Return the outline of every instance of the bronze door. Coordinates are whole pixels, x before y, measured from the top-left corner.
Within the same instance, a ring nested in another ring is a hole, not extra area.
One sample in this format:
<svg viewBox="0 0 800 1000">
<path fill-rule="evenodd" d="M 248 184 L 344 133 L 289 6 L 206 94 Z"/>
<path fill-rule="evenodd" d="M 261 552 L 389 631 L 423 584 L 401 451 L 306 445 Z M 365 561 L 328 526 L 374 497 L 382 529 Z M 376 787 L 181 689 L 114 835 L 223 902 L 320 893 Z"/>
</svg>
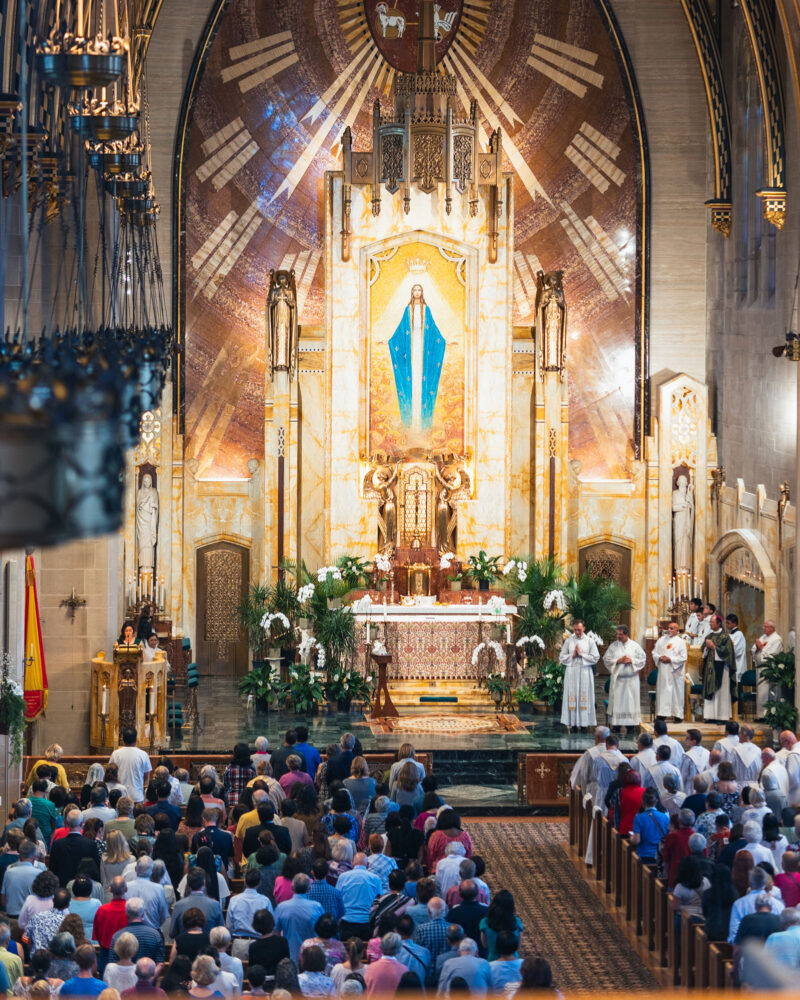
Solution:
<svg viewBox="0 0 800 1000">
<path fill-rule="evenodd" d="M 248 648 L 245 634 L 239 624 L 237 609 L 249 586 L 249 549 L 232 543 L 220 542 L 197 549 L 196 575 L 197 582 L 196 641 L 193 645 L 200 675 L 239 678 L 248 672 Z"/>
</svg>

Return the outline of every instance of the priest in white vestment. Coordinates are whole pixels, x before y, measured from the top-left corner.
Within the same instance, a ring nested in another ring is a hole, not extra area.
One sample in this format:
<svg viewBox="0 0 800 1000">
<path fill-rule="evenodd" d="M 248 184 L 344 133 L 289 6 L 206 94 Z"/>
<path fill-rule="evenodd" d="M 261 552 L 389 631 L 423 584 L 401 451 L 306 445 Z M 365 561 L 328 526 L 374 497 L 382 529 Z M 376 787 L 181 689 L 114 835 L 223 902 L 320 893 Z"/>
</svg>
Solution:
<svg viewBox="0 0 800 1000">
<path fill-rule="evenodd" d="M 590 783 L 593 779 L 594 771 L 594 762 L 597 756 L 605 750 L 605 741 L 611 732 L 607 726 L 602 725 L 596 727 L 594 734 L 595 744 L 582 754 L 574 766 L 570 775 L 570 784 L 572 788 L 579 787 L 586 792 L 589 788 Z"/>
<path fill-rule="evenodd" d="M 680 764 L 681 775 L 684 789 L 692 790 L 695 776 L 704 772 L 709 767 L 709 751 L 702 746 L 702 732 L 695 728 L 687 730 L 684 754 Z"/>
<path fill-rule="evenodd" d="M 735 683 L 735 669 L 733 645 L 727 633 L 723 630 L 721 617 L 715 613 L 711 618 L 709 632 L 703 641 L 703 670 L 704 722 L 718 722 L 731 719 L 733 698 L 732 687 Z"/>
<path fill-rule="evenodd" d="M 757 784 L 762 765 L 760 748 L 753 743 L 754 731 L 748 724 L 740 724 L 739 743 L 734 747 L 731 761 L 736 779 L 741 786 L 746 783 Z"/>
<path fill-rule="evenodd" d="M 725 736 L 714 743 L 714 749 L 719 751 L 721 755 L 720 759 L 733 763 L 733 756 L 735 749 L 739 743 L 739 723 L 734 720 L 728 720 L 725 724 Z"/>
<path fill-rule="evenodd" d="M 777 757 L 775 751 L 770 748 L 764 748 L 761 752 L 762 770 L 759 777 L 759 783 L 764 794 L 766 803 L 777 818 L 782 821 L 782 811 L 788 804 L 789 782 L 785 766 Z"/>
<path fill-rule="evenodd" d="M 617 735 L 609 734 L 604 746 L 594 760 L 594 775 L 596 792 L 595 803 L 603 815 L 607 814 L 605 799 L 609 787 L 612 781 L 616 779 L 619 764 L 628 760 L 619 749 L 619 741 Z"/>
<path fill-rule="evenodd" d="M 653 650 L 653 659 L 658 670 L 655 713 L 658 718 L 672 717 L 681 721 L 684 716 L 685 694 L 685 672 L 688 653 L 685 641 L 679 636 L 679 625 L 675 622 L 670 622 L 666 633 L 659 638 Z"/>
<path fill-rule="evenodd" d="M 560 662 L 565 665 L 561 722 L 564 726 L 585 728 L 596 724 L 594 668 L 600 656 L 597 646 L 594 640 L 586 635 L 583 621 L 577 619 L 573 624 L 573 633 L 565 640 L 560 653 Z"/>
<path fill-rule="evenodd" d="M 736 679 L 738 684 L 741 680 L 742 676 L 747 669 L 747 650 L 745 637 L 738 625 L 738 615 L 731 613 L 726 616 L 725 624 L 733 644 L 736 668 Z"/>
<path fill-rule="evenodd" d="M 653 737 L 648 733 L 641 733 L 637 740 L 637 753 L 629 759 L 631 768 L 639 773 L 641 778 L 643 787 L 653 787 L 654 783 L 650 774 L 650 768 L 656 764 L 656 753 L 653 747 Z"/>
<path fill-rule="evenodd" d="M 800 806 L 800 742 L 792 731 L 786 730 L 781 733 L 779 739 L 781 747 L 785 752 L 783 762 L 787 772 L 789 806 Z M 780 753 L 775 756 L 780 757 Z"/>
<path fill-rule="evenodd" d="M 659 746 L 664 745 L 670 747 L 671 752 L 670 756 L 670 760 L 679 770 L 684 754 L 684 749 L 680 742 L 668 734 L 668 729 L 666 721 L 662 719 L 656 719 L 653 725 L 653 730 L 654 738 L 653 747 L 657 751 Z"/>
<path fill-rule="evenodd" d="M 753 668 L 757 671 L 758 678 L 757 695 L 757 717 L 762 718 L 764 714 L 764 708 L 770 697 L 771 682 L 761 678 L 761 669 L 767 659 L 783 651 L 783 642 L 781 636 L 776 632 L 774 622 L 768 619 L 764 623 L 762 636 L 751 646 Z"/>
<path fill-rule="evenodd" d="M 641 646 L 629 637 L 629 630 L 627 626 L 622 625 L 617 628 L 617 639 L 610 644 L 603 658 L 605 666 L 609 669 L 610 675 L 608 714 L 612 726 L 640 726 L 641 719 L 640 673 L 646 663 L 646 655 Z"/>
<path fill-rule="evenodd" d="M 666 746 L 661 746 L 656 751 L 656 762 L 649 769 L 650 777 L 658 792 L 660 797 L 664 794 L 664 779 L 669 775 L 673 776 L 677 783 L 677 790 L 682 790 L 682 780 L 679 768 L 674 765 L 670 760 L 671 754 L 670 748 Z"/>
</svg>

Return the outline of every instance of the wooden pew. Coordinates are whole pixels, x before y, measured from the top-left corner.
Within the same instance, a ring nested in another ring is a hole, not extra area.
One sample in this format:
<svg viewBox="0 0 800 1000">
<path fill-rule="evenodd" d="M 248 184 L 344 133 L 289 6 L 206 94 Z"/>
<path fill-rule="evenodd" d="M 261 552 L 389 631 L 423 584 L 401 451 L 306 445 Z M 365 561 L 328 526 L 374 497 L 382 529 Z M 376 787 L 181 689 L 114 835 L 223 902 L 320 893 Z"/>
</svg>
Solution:
<svg viewBox="0 0 800 1000">
<path fill-rule="evenodd" d="M 675 914 L 669 906 L 672 893 L 668 893 L 667 898 L 666 926 L 667 934 L 667 960 L 666 964 L 670 972 L 670 981 L 672 986 L 678 986 L 680 983 L 680 955 L 678 937 L 676 930 Z"/>
<path fill-rule="evenodd" d="M 668 947 L 667 924 L 669 914 L 668 907 L 668 888 L 664 879 L 656 878 L 654 882 L 654 914 L 655 936 L 655 949 L 659 967 L 666 967 L 668 960 Z"/>
<path fill-rule="evenodd" d="M 694 926 L 693 944 L 694 948 L 694 984 L 696 989 L 707 989 L 709 985 L 709 942 L 707 933 L 703 924 L 699 923 Z"/>
<path fill-rule="evenodd" d="M 654 951 L 656 946 L 655 915 L 655 893 L 656 869 L 652 866 L 643 866 L 642 875 L 642 902 L 643 924 L 642 931 L 648 951 Z"/>
<path fill-rule="evenodd" d="M 594 835 L 593 842 L 593 863 L 595 875 L 595 880 L 599 882 L 604 880 L 605 852 L 604 824 L 608 821 L 599 811 L 595 811 L 593 817 L 593 824 L 592 826 Z"/>
<path fill-rule="evenodd" d="M 610 820 L 605 816 L 603 828 L 604 850 L 605 865 L 604 872 L 604 887 L 606 894 L 610 894 L 612 890 L 612 883 L 614 864 L 614 860 L 613 856 L 614 846 L 613 835 L 614 831 Z"/>
<path fill-rule="evenodd" d="M 634 850 L 630 843 L 626 839 L 622 845 L 622 906 L 624 910 L 626 920 L 631 921 L 633 914 L 633 880 Z"/>
<path fill-rule="evenodd" d="M 689 915 L 681 912 L 680 937 L 680 984 L 683 989 L 693 989 L 695 985 L 694 964 L 694 932 L 695 924 L 692 923 Z"/>
<path fill-rule="evenodd" d="M 612 889 L 615 907 L 621 907 L 623 898 L 622 883 L 623 874 L 622 857 L 623 839 L 618 830 L 613 829 L 611 834 L 612 842 L 611 849 Z"/>
<path fill-rule="evenodd" d="M 726 978 L 727 968 L 733 964 L 733 946 L 725 942 L 711 942 L 708 949 L 709 963 L 709 986 L 711 990 L 721 991 L 726 988 Z"/>
<path fill-rule="evenodd" d="M 579 788 L 570 787 L 569 812 L 569 843 L 571 847 L 577 846 L 578 838 L 579 805 L 582 794 Z"/>
</svg>

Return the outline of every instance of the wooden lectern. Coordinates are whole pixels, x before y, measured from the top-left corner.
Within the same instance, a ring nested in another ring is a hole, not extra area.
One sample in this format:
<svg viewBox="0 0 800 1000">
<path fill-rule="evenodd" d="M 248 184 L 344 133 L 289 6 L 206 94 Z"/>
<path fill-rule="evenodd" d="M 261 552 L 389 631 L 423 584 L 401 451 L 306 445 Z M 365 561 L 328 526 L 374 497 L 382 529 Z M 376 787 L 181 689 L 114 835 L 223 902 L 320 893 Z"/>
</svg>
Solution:
<svg viewBox="0 0 800 1000">
<path fill-rule="evenodd" d="M 90 746 L 93 753 L 108 753 L 121 744 L 120 733 L 127 728 L 135 728 L 137 732 L 137 745 L 144 750 L 162 747 L 166 741 L 166 699 L 167 663 L 162 650 L 158 649 L 154 658 L 145 663 L 142 651 L 137 646 L 115 645 L 112 660 L 107 660 L 105 651 L 100 651 L 92 661 L 90 709 L 91 713 Z"/>
</svg>

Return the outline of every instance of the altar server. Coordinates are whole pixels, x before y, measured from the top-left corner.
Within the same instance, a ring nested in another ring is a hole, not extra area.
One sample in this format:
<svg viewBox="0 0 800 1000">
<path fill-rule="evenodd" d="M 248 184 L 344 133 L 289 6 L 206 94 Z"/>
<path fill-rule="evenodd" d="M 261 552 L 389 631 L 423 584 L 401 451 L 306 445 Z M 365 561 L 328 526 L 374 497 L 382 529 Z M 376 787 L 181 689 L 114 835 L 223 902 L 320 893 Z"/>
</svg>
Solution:
<svg viewBox="0 0 800 1000">
<path fill-rule="evenodd" d="M 699 598 L 695 597 L 689 601 L 690 613 L 687 619 L 685 629 L 685 633 L 691 640 L 695 638 L 698 632 L 698 627 L 699 623 L 698 614 L 702 608 L 702 602 Z"/>
<path fill-rule="evenodd" d="M 736 669 L 736 679 L 738 684 L 741 680 L 741 678 L 747 668 L 747 657 L 746 640 L 738 624 L 738 615 L 731 613 L 726 616 L 726 627 L 733 643 Z"/>
<path fill-rule="evenodd" d="M 672 717 L 679 720 L 683 720 L 685 697 L 685 670 L 688 653 L 685 641 L 680 636 L 678 623 L 673 621 L 668 624 L 667 633 L 661 636 L 656 643 L 652 655 L 658 670 L 655 715 L 660 718 Z"/>
<path fill-rule="evenodd" d="M 690 644 L 692 648 L 704 648 L 704 642 L 711 630 L 711 623 L 709 618 L 705 616 L 703 610 L 701 609 L 696 612 L 697 623 L 696 624 L 696 633 L 690 637 Z"/>
<path fill-rule="evenodd" d="M 564 642 L 560 655 L 560 662 L 565 665 L 561 722 L 565 726 L 582 728 L 596 725 L 594 677 L 594 669 L 600 655 L 595 641 L 586 635 L 584 622 L 579 619 L 573 622 L 573 633 Z"/>
<path fill-rule="evenodd" d="M 725 736 L 714 743 L 714 749 L 720 752 L 721 759 L 732 763 L 735 749 L 738 745 L 739 741 L 739 723 L 735 720 L 728 720 L 725 724 Z"/>
<path fill-rule="evenodd" d="M 758 675 L 757 698 L 757 715 L 760 719 L 764 714 L 764 708 L 769 698 L 770 682 L 761 678 L 761 669 L 769 658 L 783 651 L 783 642 L 781 636 L 776 632 L 774 622 L 767 619 L 764 623 L 762 636 L 756 640 L 751 649 L 753 666 Z"/>
<path fill-rule="evenodd" d="M 646 663 L 646 655 L 641 646 L 629 637 L 629 628 L 621 624 L 617 629 L 617 638 L 609 647 L 604 656 L 604 663 L 610 672 L 608 714 L 612 726 L 639 726 L 641 721 L 640 673 Z"/>
</svg>

